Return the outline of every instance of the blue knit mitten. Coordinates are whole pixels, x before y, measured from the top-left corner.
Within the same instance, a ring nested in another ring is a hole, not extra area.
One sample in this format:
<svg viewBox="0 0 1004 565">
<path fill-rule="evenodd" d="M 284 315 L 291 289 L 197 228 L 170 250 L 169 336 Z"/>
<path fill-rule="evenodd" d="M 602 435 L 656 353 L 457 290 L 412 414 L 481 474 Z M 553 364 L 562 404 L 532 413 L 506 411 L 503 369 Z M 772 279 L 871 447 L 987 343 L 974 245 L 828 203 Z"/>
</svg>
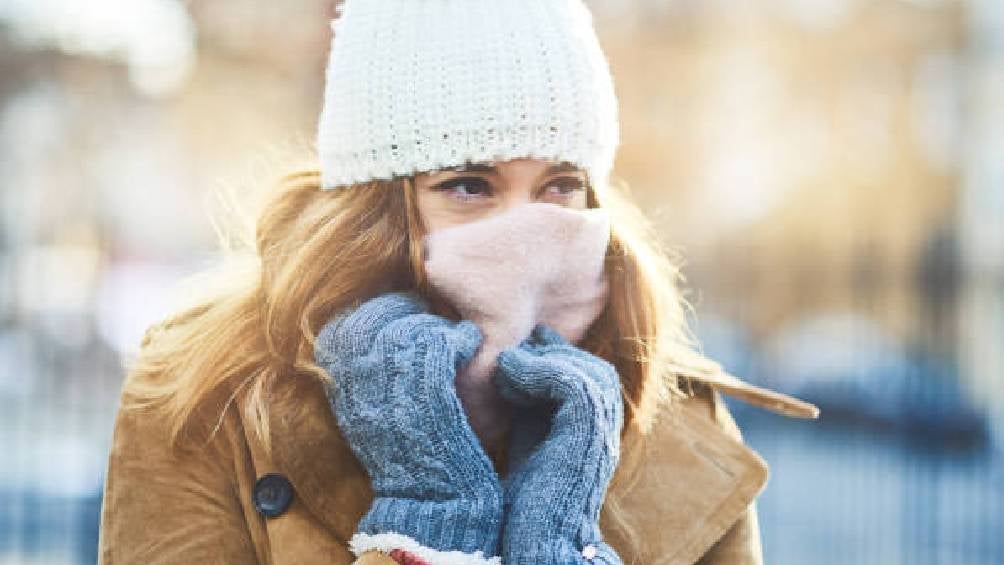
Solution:
<svg viewBox="0 0 1004 565">
<path fill-rule="evenodd" d="M 331 318 L 318 334 L 314 357 L 333 379 L 328 395 L 338 424 L 351 448 L 369 474 L 374 492 L 373 504 L 361 520 L 351 545 L 357 555 L 368 549 L 408 549 L 432 562 L 467 563 L 497 563 L 503 499 L 500 479 L 466 419 L 453 385 L 457 370 L 471 359 L 481 343 L 481 332 L 471 320 L 457 322 L 429 313 L 427 303 L 414 293 L 394 292 L 373 298 L 354 309 Z"/>
<path fill-rule="evenodd" d="M 506 565 L 603 563 L 620 565 L 622 561 L 613 549 L 600 538 L 599 515 L 606 490 L 619 459 L 623 412 L 620 377 L 610 363 L 567 342 L 559 333 L 539 323 L 530 336 L 518 345 L 501 351 L 493 378 L 502 395 L 518 406 L 519 415 L 526 418 L 514 421 L 510 445 L 510 471 L 503 481 L 506 508 L 502 548 L 503 561 Z"/>
</svg>

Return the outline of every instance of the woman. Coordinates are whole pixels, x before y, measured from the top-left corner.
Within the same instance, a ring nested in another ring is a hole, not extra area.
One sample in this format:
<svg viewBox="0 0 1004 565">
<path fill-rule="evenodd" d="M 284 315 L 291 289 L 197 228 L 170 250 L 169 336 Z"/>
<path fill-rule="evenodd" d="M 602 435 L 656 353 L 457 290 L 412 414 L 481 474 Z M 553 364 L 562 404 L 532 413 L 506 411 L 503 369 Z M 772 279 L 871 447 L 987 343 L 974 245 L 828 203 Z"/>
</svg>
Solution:
<svg viewBox="0 0 1004 565">
<path fill-rule="evenodd" d="M 320 170 L 287 174 L 259 216 L 244 261 L 213 274 L 213 293 L 149 330 L 125 383 L 106 477 L 99 562 L 116 563 L 757 563 L 762 561 L 754 500 L 767 480 L 767 466 L 743 441 L 717 391 L 726 392 L 789 415 L 814 417 L 815 406 L 735 380 L 697 352 L 686 331 L 676 267 L 657 246 L 640 212 L 608 182 L 618 133 L 612 82 L 586 10 L 579 0 L 476 1 L 348 0 L 336 21 L 318 140 Z M 531 269 L 528 249 L 548 260 Z M 594 211 L 610 221 L 590 224 Z"/>
</svg>

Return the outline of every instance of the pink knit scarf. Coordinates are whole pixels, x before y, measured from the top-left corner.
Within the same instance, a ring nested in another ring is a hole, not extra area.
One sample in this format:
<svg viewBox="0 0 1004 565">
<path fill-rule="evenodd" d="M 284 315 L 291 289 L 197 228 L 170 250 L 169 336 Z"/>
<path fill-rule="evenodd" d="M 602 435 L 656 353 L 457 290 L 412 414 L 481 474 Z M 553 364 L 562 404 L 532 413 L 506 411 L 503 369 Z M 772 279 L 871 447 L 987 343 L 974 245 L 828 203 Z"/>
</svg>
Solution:
<svg viewBox="0 0 1004 565">
<path fill-rule="evenodd" d="M 482 331 L 483 341 L 475 357 L 457 377 L 456 387 L 471 426 L 487 449 L 497 448 L 508 428 L 510 407 L 497 393 L 490 379 L 500 351 L 525 339 L 538 321 L 547 324 L 572 343 L 578 343 L 606 305 L 609 288 L 604 266 L 610 231 L 609 217 L 604 209 L 575 210 L 548 203 L 527 203 L 484 219 L 438 230 L 425 236 L 425 269 L 431 285 L 457 308 L 464 318 L 474 321 Z"/>
</svg>

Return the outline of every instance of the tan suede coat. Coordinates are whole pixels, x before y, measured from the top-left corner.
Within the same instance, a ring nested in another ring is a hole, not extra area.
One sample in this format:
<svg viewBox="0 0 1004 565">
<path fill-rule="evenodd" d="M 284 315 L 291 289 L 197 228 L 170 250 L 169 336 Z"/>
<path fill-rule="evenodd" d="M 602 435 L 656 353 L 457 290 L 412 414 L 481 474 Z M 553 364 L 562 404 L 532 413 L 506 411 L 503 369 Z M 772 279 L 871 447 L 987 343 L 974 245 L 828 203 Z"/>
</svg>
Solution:
<svg viewBox="0 0 1004 565">
<path fill-rule="evenodd" d="M 240 392 L 219 421 L 205 422 L 210 428 L 219 423 L 218 432 L 205 450 L 171 454 L 163 423 L 146 412 L 120 411 L 117 416 L 105 483 L 99 546 L 100 565 L 264 564 L 393 565 L 393 559 L 374 551 L 355 559 L 346 545 L 373 497 L 367 474 L 342 438 L 318 380 L 295 378 L 282 383 L 268 395 L 271 457 L 252 431 Z M 806 409 L 805 403 L 745 383 L 731 382 L 712 387 L 698 386 L 696 395 L 663 412 L 642 450 L 629 436 L 624 439 L 621 462 L 608 489 L 600 525 L 605 537 L 627 564 L 753 564 L 763 562 L 754 500 L 766 484 L 769 469 L 763 459 L 746 446 L 717 388 L 777 411 Z M 252 496 L 256 478 L 274 471 L 288 478 L 295 494 L 289 507 L 280 515 L 269 519 L 256 512 Z M 613 518 L 612 498 L 620 499 L 623 517 L 636 530 L 640 544 L 632 545 Z M 627 473 L 634 461 L 636 473 Z"/>
</svg>

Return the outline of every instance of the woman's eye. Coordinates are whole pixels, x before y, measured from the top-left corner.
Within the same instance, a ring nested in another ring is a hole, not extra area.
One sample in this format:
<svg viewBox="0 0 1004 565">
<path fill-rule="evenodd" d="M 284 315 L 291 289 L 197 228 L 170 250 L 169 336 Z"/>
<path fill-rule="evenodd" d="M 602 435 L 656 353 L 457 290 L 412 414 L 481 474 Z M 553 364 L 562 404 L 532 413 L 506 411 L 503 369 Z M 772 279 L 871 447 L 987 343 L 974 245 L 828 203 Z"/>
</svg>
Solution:
<svg viewBox="0 0 1004 565">
<path fill-rule="evenodd" d="M 584 181 L 578 178 L 566 177 L 567 178 L 558 179 L 548 184 L 547 188 L 554 188 L 553 192 L 554 192 L 562 196 L 567 196 L 572 194 L 577 191 L 584 190 L 586 189 Z"/>
<path fill-rule="evenodd" d="M 447 192 L 451 196 L 455 197 L 462 200 L 469 200 L 476 199 L 491 193 L 491 186 L 486 180 L 474 177 L 461 177 L 445 181 L 433 186 L 432 190 Z"/>
</svg>

